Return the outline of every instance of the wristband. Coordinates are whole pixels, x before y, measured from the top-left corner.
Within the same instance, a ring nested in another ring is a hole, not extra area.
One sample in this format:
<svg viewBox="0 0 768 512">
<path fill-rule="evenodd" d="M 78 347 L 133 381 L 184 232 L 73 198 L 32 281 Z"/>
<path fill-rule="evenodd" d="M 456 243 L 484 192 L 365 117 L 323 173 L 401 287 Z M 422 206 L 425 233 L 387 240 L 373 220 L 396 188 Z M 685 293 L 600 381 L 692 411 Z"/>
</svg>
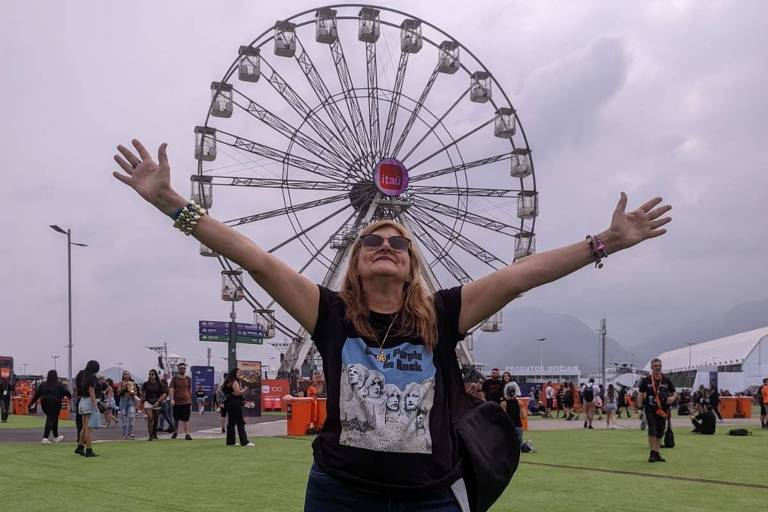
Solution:
<svg viewBox="0 0 768 512">
<path fill-rule="evenodd" d="M 596 235 L 587 235 L 586 238 L 593 258 L 595 262 L 595 267 L 599 269 L 603 267 L 602 259 L 609 257 L 604 242 Z"/>
<path fill-rule="evenodd" d="M 174 223 L 174 227 L 180 230 L 188 236 L 191 235 L 197 225 L 197 223 L 201 217 L 207 214 L 207 211 L 199 205 L 193 201 L 190 201 L 181 211 L 178 215 Z"/>
</svg>

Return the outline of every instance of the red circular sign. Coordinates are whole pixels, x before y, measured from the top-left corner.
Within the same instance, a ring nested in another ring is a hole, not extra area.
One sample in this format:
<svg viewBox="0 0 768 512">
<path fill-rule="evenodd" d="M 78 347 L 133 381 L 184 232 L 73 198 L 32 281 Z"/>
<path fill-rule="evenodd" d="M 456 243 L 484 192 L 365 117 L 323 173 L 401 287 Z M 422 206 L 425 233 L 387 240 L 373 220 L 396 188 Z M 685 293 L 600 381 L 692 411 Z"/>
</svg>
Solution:
<svg viewBox="0 0 768 512">
<path fill-rule="evenodd" d="M 406 189 L 408 184 L 408 172 L 404 165 L 399 161 L 395 159 L 383 159 L 376 166 L 374 176 L 375 183 L 379 191 L 388 196 L 396 197 L 403 193 Z"/>
</svg>

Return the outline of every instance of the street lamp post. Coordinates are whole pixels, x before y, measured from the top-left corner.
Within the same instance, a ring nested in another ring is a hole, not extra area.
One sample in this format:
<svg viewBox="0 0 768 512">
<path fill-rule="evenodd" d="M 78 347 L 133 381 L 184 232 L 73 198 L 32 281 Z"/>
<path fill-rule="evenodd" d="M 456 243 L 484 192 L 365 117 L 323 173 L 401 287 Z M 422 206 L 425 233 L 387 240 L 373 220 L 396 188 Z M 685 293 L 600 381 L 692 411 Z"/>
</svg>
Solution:
<svg viewBox="0 0 768 512">
<path fill-rule="evenodd" d="M 57 361 L 59 357 L 60 359 L 60 355 L 56 354 L 54 354 L 50 356 L 54 361 L 54 369 L 56 372 L 57 368 Z"/>
<path fill-rule="evenodd" d="M 689 355 L 688 367 L 690 370 L 692 363 L 692 355 L 691 348 L 695 343 L 690 342 L 686 342 L 686 344 L 688 347 L 688 357 Z"/>
<path fill-rule="evenodd" d="M 87 247 L 87 244 L 75 243 L 71 241 L 71 229 L 65 230 L 57 225 L 49 225 L 53 230 L 58 232 L 67 236 L 68 285 L 68 363 L 68 386 L 72 388 L 72 310 L 72 289 L 71 266 L 71 246 L 74 245 L 82 247 Z"/>
<path fill-rule="evenodd" d="M 540 370 L 543 376 L 544 371 L 543 368 L 543 350 L 544 342 L 548 339 L 545 337 L 540 337 L 542 338 L 537 338 L 538 343 L 539 341 L 540 351 Z"/>
</svg>

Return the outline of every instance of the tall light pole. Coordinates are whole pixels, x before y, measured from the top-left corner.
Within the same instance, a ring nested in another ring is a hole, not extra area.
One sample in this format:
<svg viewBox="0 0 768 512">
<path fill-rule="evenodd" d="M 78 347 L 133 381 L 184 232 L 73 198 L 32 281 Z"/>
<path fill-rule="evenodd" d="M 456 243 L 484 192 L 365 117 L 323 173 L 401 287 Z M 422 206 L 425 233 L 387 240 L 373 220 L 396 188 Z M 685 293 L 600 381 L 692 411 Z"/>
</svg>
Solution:
<svg viewBox="0 0 768 512">
<path fill-rule="evenodd" d="M 540 337 L 542 338 L 537 338 L 538 343 L 539 341 L 540 353 L 540 370 L 543 376 L 544 371 L 543 368 L 543 350 L 544 342 L 548 339 L 545 337 Z"/>
<path fill-rule="evenodd" d="M 71 266 L 71 246 L 74 245 L 82 247 L 87 247 L 86 244 L 71 242 L 71 229 L 64 230 L 57 225 L 49 225 L 53 230 L 58 232 L 67 236 L 68 285 L 68 362 L 68 386 L 72 389 L 72 302 L 72 289 Z"/>
<path fill-rule="evenodd" d="M 689 342 L 684 343 L 688 346 L 688 356 L 689 356 L 688 367 L 690 370 L 692 363 L 692 351 L 691 347 L 696 343 Z"/>
<path fill-rule="evenodd" d="M 60 358 L 60 355 L 56 354 L 54 354 L 50 356 L 54 361 L 54 369 L 56 372 L 57 368 L 57 359 Z"/>
</svg>

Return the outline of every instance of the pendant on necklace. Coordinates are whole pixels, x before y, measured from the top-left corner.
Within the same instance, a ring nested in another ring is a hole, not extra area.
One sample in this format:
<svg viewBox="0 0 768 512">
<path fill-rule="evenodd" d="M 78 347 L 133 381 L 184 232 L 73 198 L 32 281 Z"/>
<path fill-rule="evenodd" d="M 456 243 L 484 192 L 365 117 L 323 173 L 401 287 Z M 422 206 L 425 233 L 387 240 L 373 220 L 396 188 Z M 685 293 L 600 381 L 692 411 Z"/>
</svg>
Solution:
<svg viewBox="0 0 768 512">
<path fill-rule="evenodd" d="M 386 357 L 383 351 L 379 351 L 381 352 L 376 356 L 377 361 L 382 362 L 386 362 Z"/>
</svg>

